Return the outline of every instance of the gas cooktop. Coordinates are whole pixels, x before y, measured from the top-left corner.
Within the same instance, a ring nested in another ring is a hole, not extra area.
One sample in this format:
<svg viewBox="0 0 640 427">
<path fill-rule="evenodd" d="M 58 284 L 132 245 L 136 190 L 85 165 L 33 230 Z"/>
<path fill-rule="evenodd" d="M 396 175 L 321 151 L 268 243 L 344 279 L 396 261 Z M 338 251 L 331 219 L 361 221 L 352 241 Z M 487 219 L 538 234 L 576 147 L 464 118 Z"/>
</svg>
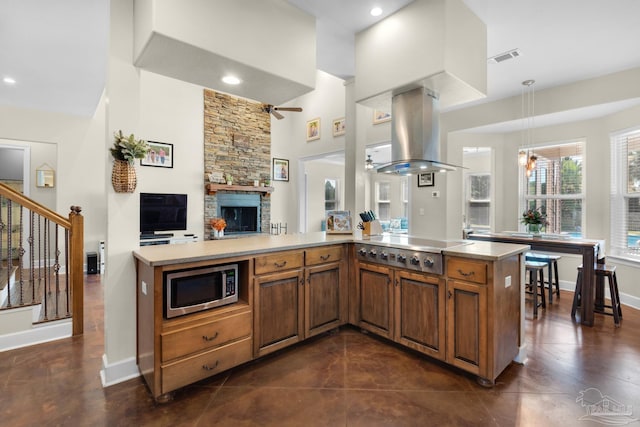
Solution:
<svg viewBox="0 0 640 427">
<path fill-rule="evenodd" d="M 445 249 L 456 246 L 472 244 L 472 242 L 461 240 L 435 240 L 404 235 L 384 235 L 382 236 L 374 236 L 361 243 L 374 244 L 372 245 L 378 244 L 391 247 L 408 248 L 416 250 L 433 252 L 436 251 L 438 252 Z"/>
<path fill-rule="evenodd" d="M 408 236 L 390 235 L 383 235 L 364 240 L 356 244 L 356 253 L 359 260 L 403 268 L 435 274 L 443 275 L 443 261 L 442 250 L 456 246 L 473 244 L 473 242 L 458 240 L 441 241 Z"/>
</svg>

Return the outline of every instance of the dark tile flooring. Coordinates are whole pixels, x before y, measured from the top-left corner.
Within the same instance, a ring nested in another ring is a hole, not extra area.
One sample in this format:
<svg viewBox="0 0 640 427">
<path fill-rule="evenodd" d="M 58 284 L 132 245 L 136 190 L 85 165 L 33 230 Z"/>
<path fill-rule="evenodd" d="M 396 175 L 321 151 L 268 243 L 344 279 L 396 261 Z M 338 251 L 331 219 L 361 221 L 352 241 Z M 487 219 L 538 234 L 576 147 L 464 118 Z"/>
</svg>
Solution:
<svg viewBox="0 0 640 427">
<path fill-rule="evenodd" d="M 442 426 L 465 425 L 494 426 L 585 426 L 606 425 L 603 418 L 587 419 L 586 402 L 596 403 L 602 395 L 631 407 L 631 416 L 609 416 L 607 423 L 624 421 L 640 426 L 640 363 L 640 312 L 624 306 L 622 327 L 615 328 L 611 317 L 596 315 L 595 327 L 584 327 L 570 319 L 572 293 L 565 293 L 534 320 L 527 305 L 526 335 L 530 357 L 525 365 L 513 364 L 506 369 L 491 389 L 480 387 L 472 376 L 349 327 L 322 336 L 176 392 L 174 401 L 158 405 L 151 398 L 141 378 L 135 379 L 103 389 L 98 378 L 103 351 L 103 324 L 102 287 L 98 276 L 88 276 L 86 282 L 85 332 L 83 336 L 0 353 L 0 425 L 13 426 L 405 426 Z"/>
</svg>

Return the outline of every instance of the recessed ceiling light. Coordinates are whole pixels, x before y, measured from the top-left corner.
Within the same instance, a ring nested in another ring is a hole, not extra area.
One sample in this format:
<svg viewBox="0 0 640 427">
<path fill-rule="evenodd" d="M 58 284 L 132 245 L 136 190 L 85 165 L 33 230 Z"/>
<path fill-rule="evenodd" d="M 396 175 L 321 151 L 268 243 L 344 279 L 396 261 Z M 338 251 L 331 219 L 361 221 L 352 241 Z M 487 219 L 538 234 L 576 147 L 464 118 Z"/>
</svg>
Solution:
<svg viewBox="0 0 640 427">
<path fill-rule="evenodd" d="M 241 83 L 241 80 L 237 77 L 231 75 L 227 75 L 222 78 L 222 81 L 227 84 L 233 85 L 237 85 Z"/>
<path fill-rule="evenodd" d="M 371 9 L 370 13 L 372 16 L 376 16 L 376 17 L 381 15 L 382 13 L 382 9 L 379 7 L 375 7 Z"/>
<path fill-rule="evenodd" d="M 10 77 L 4 77 L 3 80 L 4 83 L 10 85 L 12 85 L 16 83 L 16 80 Z"/>
</svg>

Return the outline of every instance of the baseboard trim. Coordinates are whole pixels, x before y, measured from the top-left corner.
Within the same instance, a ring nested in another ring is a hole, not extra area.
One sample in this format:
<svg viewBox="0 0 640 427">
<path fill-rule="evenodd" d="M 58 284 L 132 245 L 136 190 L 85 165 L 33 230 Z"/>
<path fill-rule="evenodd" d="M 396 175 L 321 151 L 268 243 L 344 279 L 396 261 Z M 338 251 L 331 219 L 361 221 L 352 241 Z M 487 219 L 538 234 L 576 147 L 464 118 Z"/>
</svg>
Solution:
<svg viewBox="0 0 640 427">
<path fill-rule="evenodd" d="M 7 334 L 0 336 L 0 352 L 20 348 L 70 337 L 72 336 L 72 323 L 71 319 L 66 319 L 58 321 L 34 326 L 33 329 Z M 29 307 L 27 309 L 31 310 L 33 308 Z"/>
<path fill-rule="evenodd" d="M 103 354 L 102 359 L 102 368 L 100 372 L 101 381 L 103 387 L 108 387 L 140 376 L 135 357 L 128 358 L 113 364 L 109 364 L 106 354 Z"/>
</svg>

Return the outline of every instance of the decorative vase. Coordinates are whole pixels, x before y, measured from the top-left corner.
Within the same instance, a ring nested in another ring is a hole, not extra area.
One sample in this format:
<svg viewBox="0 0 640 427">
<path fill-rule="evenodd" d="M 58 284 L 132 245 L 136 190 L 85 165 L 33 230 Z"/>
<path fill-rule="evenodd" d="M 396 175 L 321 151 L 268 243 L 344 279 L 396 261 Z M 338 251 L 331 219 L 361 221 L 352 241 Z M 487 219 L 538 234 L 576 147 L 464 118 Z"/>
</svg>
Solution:
<svg viewBox="0 0 640 427">
<path fill-rule="evenodd" d="M 220 230 L 213 229 L 213 238 L 216 239 L 220 239 L 224 237 L 224 229 Z"/>
<path fill-rule="evenodd" d="M 137 181 L 136 172 L 134 166 L 127 161 L 119 160 L 114 160 L 114 163 L 112 173 L 112 184 L 115 191 L 119 193 L 133 193 L 137 185 Z"/>
<path fill-rule="evenodd" d="M 528 233 L 529 233 L 533 235 L 540 235 L 542 226 L 541 224 L 527 224 Z"/>
</svg>

